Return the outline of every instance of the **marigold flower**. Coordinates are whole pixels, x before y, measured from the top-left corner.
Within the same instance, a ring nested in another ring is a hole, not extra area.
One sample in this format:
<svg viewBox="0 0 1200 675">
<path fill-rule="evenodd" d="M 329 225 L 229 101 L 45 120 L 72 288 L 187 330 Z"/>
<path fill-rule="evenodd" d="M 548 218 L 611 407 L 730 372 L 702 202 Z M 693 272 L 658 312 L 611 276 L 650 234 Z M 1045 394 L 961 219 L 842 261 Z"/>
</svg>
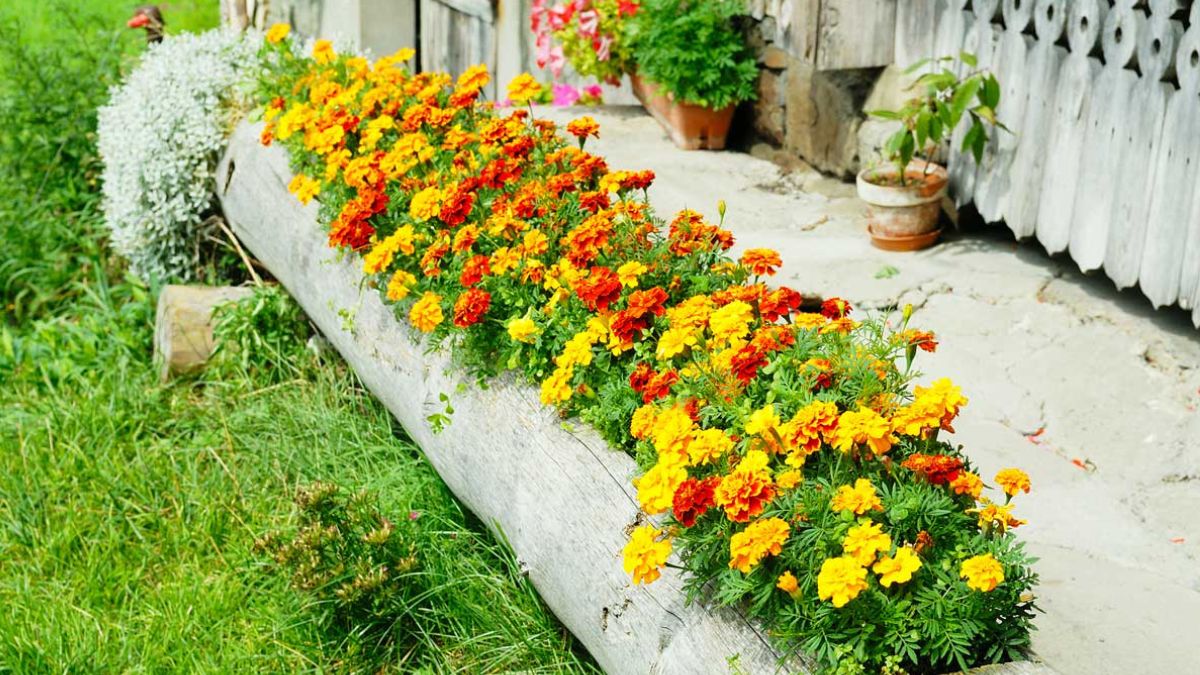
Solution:
<svg viewBox="0 0 1200 675">
<path fill-rule="evenodd" d="M 723 477 L 715 492 L 715 503 L 724 509 L 729 520 L 736 522 L 747 522 L 762 512 L 765 507 L 775 496 L 776 489 L 766 468 L 769 461 L 765 453 L 755 450 L 747 453 L 745 457 L 731 473 Z"/>
<path fill-rule="evenodd" d="M 617 268 L 617 276 L 622 285 L 629 288 L 637 288 L 639 277 L 649 271 L 646 265 L 636 261 L 629 261 Z"/>
<path fill-rule="evenodd" d="M 753 248 L 745 251 L 740 260 L 741 264 L 750 270 L 755 276 L 773 276 L 782 262 L 780 255 L 777 251 L 765 248 Z"/>
<path fill-rule="evenodd" d="M 675 493 L 688 477 L 687 472 L 683 464 L 667 455 L 661 456 L 657 464 L 635 481 L 639 503 L 645 513 L 652 515 L 660 513 L 672 507 Z"/>
<path fill-rule="evenodd" d="M 409 319 L 413 326 L 423 332 L 428 333 L 432 331 L 443 321 L 444 317 L 440 304 L 441 298 L 438 294 L 428 291 L 410 308 Z"/>
<path fill-rule="evenodd" d="M 733 448 L 733 442 L 723 430 L 717 429 L 704 429 L 695 432 L 687 448 L 690 465 L 708 464 L 716 461 Z"/>
<path fill-rule="evenodd" d="M 650 525 L 645 525 L 634 530 L 629 541 L 623 550 L 623 566 L 626 572 L 631 574 L 634 584 L 648 584 L 660 578 L 662 569 L 671 554 L 671 538 L 660 539 L 662 531 Z"/>
<path fill-rule="evenodd" d="M 318 64 L 324 65 L 329 63 L 337 57 L 331 41 L 324 39 L 320 39 L 314 42 L 312 53 L 314 61 Z"/>
<path fill-rule="evenodd" d="M 412 274 L 403 270 L 397 270 L 389 279 L 386 291 L 386 295 L 387 299 L 394 302 L 402 300 L 408 296 L 411 290 L 412 286 L 416 284 L 417 278 Z"/>
<path fill-rule="evenodd" d="M 509 321 L 506 327 L 508 333 L 511 339 L 520 343 L 532 343 L 539 332 L 537 325 L 533 320 L 527 317 L 519 317 Z"/>
<path fill-rule="evenodd" d="M 799 586 L 796 578 L 791 571 L 786 571 L 777 578 L 776 587 L 789 595 L 794 599 L 798 597 L 799 593 Z"/>
<path fill-rule="evenodd" d="M 796 412 L 790 421 L 788 437 L 784 440 L 795 450 L 786 460 L 789 465 L 802 466 L 806 456 L 819 450 L 823 441 L 829 441 L 837 427 L 839 416 L 836 404 L 828 401 L 813 401 Z"/>
<path fill-rule="evenodd" d="M 599 125 L 591 116 L 583 116 L 568 123 L 566 128 L 568 133 L 574 136 L 581 141 L 589 137 L 599 137 Z"/>
<path fill-rule="evenodd" d="M 920 559 L 911 547 L 904 546 L 898 549 L 894 555 L 881 557 L 871 569 L 879 576 L 880 585 L 886 588 L 893 584 L 901 584 L 909 582 L 913 575 L 922 565 Z"/>
<path fill-rule="evenodd" d="M 848 316 L 853 311 L 850 303 L 840 298 L 835 297 L 824 301 L 821 307 L 821 314 L 831 320 L 841 319 Z"/>
<path fill-rule="evenodd" d="M 1021 470 L 1016 468 L 1002 469 L 995 477 L 995 480 L 1002 488 L 1007 495 L 1014 496 L 1021 492 L 1029 493 L 1031 490 L 1031 482 L 1028 474 Z"/>
<path fill-rule="evenodd" d="M 454 310 L 453 323 L 460 328 L 465 328 L 479 322 L 490 308 L 491 294 L 478 288 L 470 288 L 461 294 L 455 303 Z"/>
<path fill-rule="evenodd" d="M 690 415 L 681 407 L 673 407 L 662 411 L 658 414 L 652 434 L 653 445 L 661 458 L 665 456 L 673 456 L 680 464 L 688 459 L 687 449 L 692 437 L 694 422 Z"/>
<path fill-rule="evenodd" d="M 660 360 L 668 360 L 682 353 L 687 349 L 697 344 L 697 339 L 692 329 L 669 329 L 660 336 L 656 350 L 656 358 Z"/>
<path fill-rule="evenodd" d="M 785 490 L 789 490 L 795 487 L 803 481 L 803 475 L 801 471 L 797 469 L 792 469 L 780 473 L 776 476 L 775 481 L 776 485 L 781 489 Z"/>
<path fill-rule="evenodd" d="M 423 222 L 435 217 L 440 213 L 442 194 L 438 188 L 430 186 L 413 195 L 410 205 L 409 212 L 412 217 L 419 222 Z"/>
<path fill-rule="evenodd" d="M 856 447 L 867 446 L 877 456 L 886 453 L 891 447 L 893 440 L 889 422 L 873 410 L 863 407 L 856 411 L 846 411 L 841 414 L 831 440 L 832 446 L 843 453 L 849 452 Z"/>
<path fill-rule="evenodd" d="M 842 545 L 844 555 L 852 557 L 862 566 L 869 566 L 874 562 L 878 553 L 889 550 L 892 544 L 890 536 L 882 531 L 882 525 L 867 520 L 863 520 L 848 531 Z"/>
<path fill-rule="evenodd" d="M 265 36 L 266 42 L 273 44 L 277 44 L 288 37 L 291 29 L 290 25 L 286 23 L 276 23 L 270 27 Z"/>
<path fill-rule="evenodd" d="M 414 238 L 414 232 L 411 226 L 406 225 L 376 244 L 364 257 L 363 264 L 364 274 L 376 274 L 385 270 L 390 267 L 397 252 L 401 252 L 409 256 L 416 250 L 413 244 Z"/>
<path fill-rule="evenodd" d="M 940 427 L 953 431 L 951 424 L 961 408 L 968 403 L 968 399 L 962 395 L 961 389 L 953 384 L 948 378 L 942 378 L 932 383 L 930 387 L 926 388 L 919 386 L 914 387 L 914 394 L 917 401 L 923 401 L 938 407 L 942 413 Z"/>
<path fill-rule="evenodd" d="M 836 511 L 848 510 L 857 515 L 862 515 L 871 510 L 883 510 L 883 506 L 872 483 L 867 479 L 861 478 L 856 480 L 854 486 L 844 485 L 839 487 L 835 495 L 831 500 L 830 505 L 831 510 Z"/>
<path fill-rule="evenodd" d="M 818 596 L 820 600 L 831 600 L 834 608 L 841 608 L 867 588 L 866 578 L 867 570 L 858 563 L 853 557 L 844 556 L 825 560 L 818 575 Z"/>
<path fill-rule="evenodd" d="M 765 435 L 777 430 L 781 423 L 781 419 L 775 412 L 774 404 L 769 404 L 753 412 L 745 425 L 745 432 L 750 435 Z"/>
<path fill-rule="evenodd" d="M 750 331 L 749 325 L 753 317 L 753 308 L 745 302 L 737 301 L 728 304 L 713 312 L 709 318 L 709 327 L 717 341 L 727 343 L 745 337 Z"/>
<path fill-rule="evenodd" d="M 790 534 L 790 526 L 782 519 L 773 517 L 760 520 L 750 524 L 744 531 L 736 533 L 730 539 L 730 557 L 729 567 L 747 574 L 767 555 L 778 555 Z"/>
<path fill-rule="evenodd" d="M 528 73 L 522 73 L 514 78 L 507 86 L 507 92 L 509 100 L 518 105 L 527 103 L 541 94 L 542 90 L 542 86 L 533 76 Z"/>
<path fill-rule="evenodd" d="M 293 177 L 288 186 L 288 191 L 296 196 L 300 203 L 306 205 L 319 195 L 321 186 L 319 182 L 302 174 L 298 174 Z"/>
<path fill-rule="evenodd" d="M 559 367 L 541 384 L 540 399 L 543 405 L 555 405 L 565 402 L 570 399 L 572 391 L 571 384 L 574 374 L 573 367 Z"/>
<path fill-rule="evenodd" d="M 960 576 L 965 579 L 969 588 L 983 592 L 990 592 L 1005 580 L 1003 566 L 989 553 L 972 557 L 963 561 L 960 567 Z"/>
<path fill-rule="evenodd" d="M 967 513 L 977 514 L 979 527 L 986 532 L 997 531 L 1003 533 L 1008 529 L 1018 527 L 1028 522 L 1014 517 L 1011 512 L 1013 508 L 1012 504 L 999 505 L 985 499 L 978 508 L 968 509 Z"/>
<path fill-rule="evenodd" d="M 672 512 L 675 519 L 685 527 L 692 527 L 697 519 L 705 514 L 714 502 L 714 490 L 719 481 L 719 477 L 713 476 L 700 481 L 689 477 L 677 488 L 672 501 Z"/>
<path fill-rule="evenodd" d="M 483 64 L 477 64 L 466 69 L 459 77 L 457 81 L 457 87 L 462 90 L 479 90 L 486 86 L 490 80 L 487 66 Z"/>
<path fill-rule="evenodd" d="M 957 479 L 963 467 L 963 463 L 960 459 L 941 454 L 935 455 L 927 455 L 919 453 L 915 453 L 902 462 L 901 466 L 923 476 L 931 485 L 941 485 L 951 483 Z"/>
<path fill-rule="evenodd" d="M 648 404 L 640 407 L 635 411 L 632 417 L 630 427 L 630 433 L 636 439 L 642 440 L 648 437 L 654 427 L 657 415 L 657 411 L 653 405 Z"/>
<path fill-rule="evenodd" d="M 974 473 L 963 471 L 950 483 L 950 487 L 955 494 L 965 494 L 970 495 L 973 499 L 978 499 L 983 489 L 983 483 L 981 477 Z"/>
</svg>

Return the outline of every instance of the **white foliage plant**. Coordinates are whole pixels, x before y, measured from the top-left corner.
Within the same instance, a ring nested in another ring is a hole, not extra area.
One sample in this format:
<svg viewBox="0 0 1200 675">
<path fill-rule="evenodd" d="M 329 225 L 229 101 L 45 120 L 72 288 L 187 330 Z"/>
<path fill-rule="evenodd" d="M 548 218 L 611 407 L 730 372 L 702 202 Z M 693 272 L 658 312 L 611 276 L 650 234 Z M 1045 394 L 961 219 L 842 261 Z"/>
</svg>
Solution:
<svg viewBox="0 0 1200 675">
<path fill-rule="evenodd" d="M 99 111 L 98 146 L 104 162 L 103 187 L 105 216 L 114 248 L 129 260 L 133 272 L 146 279 L 185 280 L 194 277 L 200 262 L 200 231 L 203 220 L 214 208 L 214 177 L 216 164 L 238 115 L 248 106 L 261 36 L 213 30 L 202 34 L 171 35 L 158 44 L 150 46 L 139 64 L 122 84 L 112 90 L 109 103 Z"/>
</svg>

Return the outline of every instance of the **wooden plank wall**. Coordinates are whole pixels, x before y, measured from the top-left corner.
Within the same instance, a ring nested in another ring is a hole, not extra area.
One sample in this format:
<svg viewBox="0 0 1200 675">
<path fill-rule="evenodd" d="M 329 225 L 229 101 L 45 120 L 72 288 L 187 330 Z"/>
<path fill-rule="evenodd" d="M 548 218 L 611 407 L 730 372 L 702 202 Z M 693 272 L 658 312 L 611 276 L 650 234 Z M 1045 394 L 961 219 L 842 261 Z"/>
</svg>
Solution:
<svg viewBox="0 0 1200 675">
<path fill-rule="evenodd" d="M 1004 221 L 1019 238 L 1036 237 L 1050 253 L 1067 252 L 1084 271 L 1103 270 L 1120 289 L 1138 285 L 1156 307 L 1177 304 L 1192 311 L 1193 322 L 1200 328 L 1200 159 L 1200 3 L 1189 0 L 907 0 L 901 3 L 896 23 L 895 56 L 901 66 L 926 56 L 971 51 L 998 76 L 1004 92 L 998 116 L 1015 132 L 994 137 L 978 167 L 969 155 L 951 151 L 950 167 L 955 199 L 961 204 L 972 202 L 987 221 Z"/>
</svg>

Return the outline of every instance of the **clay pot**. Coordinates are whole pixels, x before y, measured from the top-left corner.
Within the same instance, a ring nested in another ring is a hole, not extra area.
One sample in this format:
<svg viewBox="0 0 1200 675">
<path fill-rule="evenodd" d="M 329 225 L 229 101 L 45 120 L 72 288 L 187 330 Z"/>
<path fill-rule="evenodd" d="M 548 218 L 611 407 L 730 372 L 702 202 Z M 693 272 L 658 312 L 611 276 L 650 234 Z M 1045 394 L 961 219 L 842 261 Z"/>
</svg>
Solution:
<svg viewBox="0 0 1200 675">
<path fill-rule="evenodd" d="M 864 170 L 857 175 L 857 191 L 860 198 L 868 204 L 868 228 L 875 246 L 884 250 L 903 251 L 919 250 L 934 245 L 941 233 L 939 222 L 942 199 L 947 189 L 948 177 L 944 167 L 921 160 L 913 160 L 905 170 L 905 185 L 900 185 L 899 172 L 895 166 L 889 165 Z"/>
<path fill-rule="evenodd" d="M 682 149 L 689 150 L 705 149 L 720 150 L 724 148 L 736 106 L 731 105 L 719 110 L 680 102 L 660 92 L 657 86 L 633 74 L 631 80 L 633 92 L 644 106 L 667 131 L 674 143 Z"/>
</svg>

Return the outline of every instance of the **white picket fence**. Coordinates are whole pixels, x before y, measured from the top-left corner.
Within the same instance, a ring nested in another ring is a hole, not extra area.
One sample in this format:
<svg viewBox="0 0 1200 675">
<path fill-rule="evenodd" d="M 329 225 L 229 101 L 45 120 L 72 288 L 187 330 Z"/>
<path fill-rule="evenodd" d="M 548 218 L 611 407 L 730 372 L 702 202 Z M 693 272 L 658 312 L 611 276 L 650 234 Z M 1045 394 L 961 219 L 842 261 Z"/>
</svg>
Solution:
<svg viewBox="0 0 1200 675">
<path fill-rule="evenodd" d="M 1200 4 L 1175 0 L 971 0 L 913 0 L 898 1 L 896 59 L 902 66 L 925 56 L 972 52 L 999 77 L 1003 90 L 999 116 L 1015 133 L 996 135 L 978 166 L 969 155 L 953 152 L 950 164 L 955 199 L 961 204 L 972 202 L 988 222 L 1004 221 L 1020 239 L 1035 236 L 1051 254 L 1067 251 L 1084 272 L 1102 268 L 1120 289 L 1137 284 L 1156 307 L 1177 304 L 1193 311 L 1192 320 L 1200 328 L 1200 153 Z"/>
</svg>

